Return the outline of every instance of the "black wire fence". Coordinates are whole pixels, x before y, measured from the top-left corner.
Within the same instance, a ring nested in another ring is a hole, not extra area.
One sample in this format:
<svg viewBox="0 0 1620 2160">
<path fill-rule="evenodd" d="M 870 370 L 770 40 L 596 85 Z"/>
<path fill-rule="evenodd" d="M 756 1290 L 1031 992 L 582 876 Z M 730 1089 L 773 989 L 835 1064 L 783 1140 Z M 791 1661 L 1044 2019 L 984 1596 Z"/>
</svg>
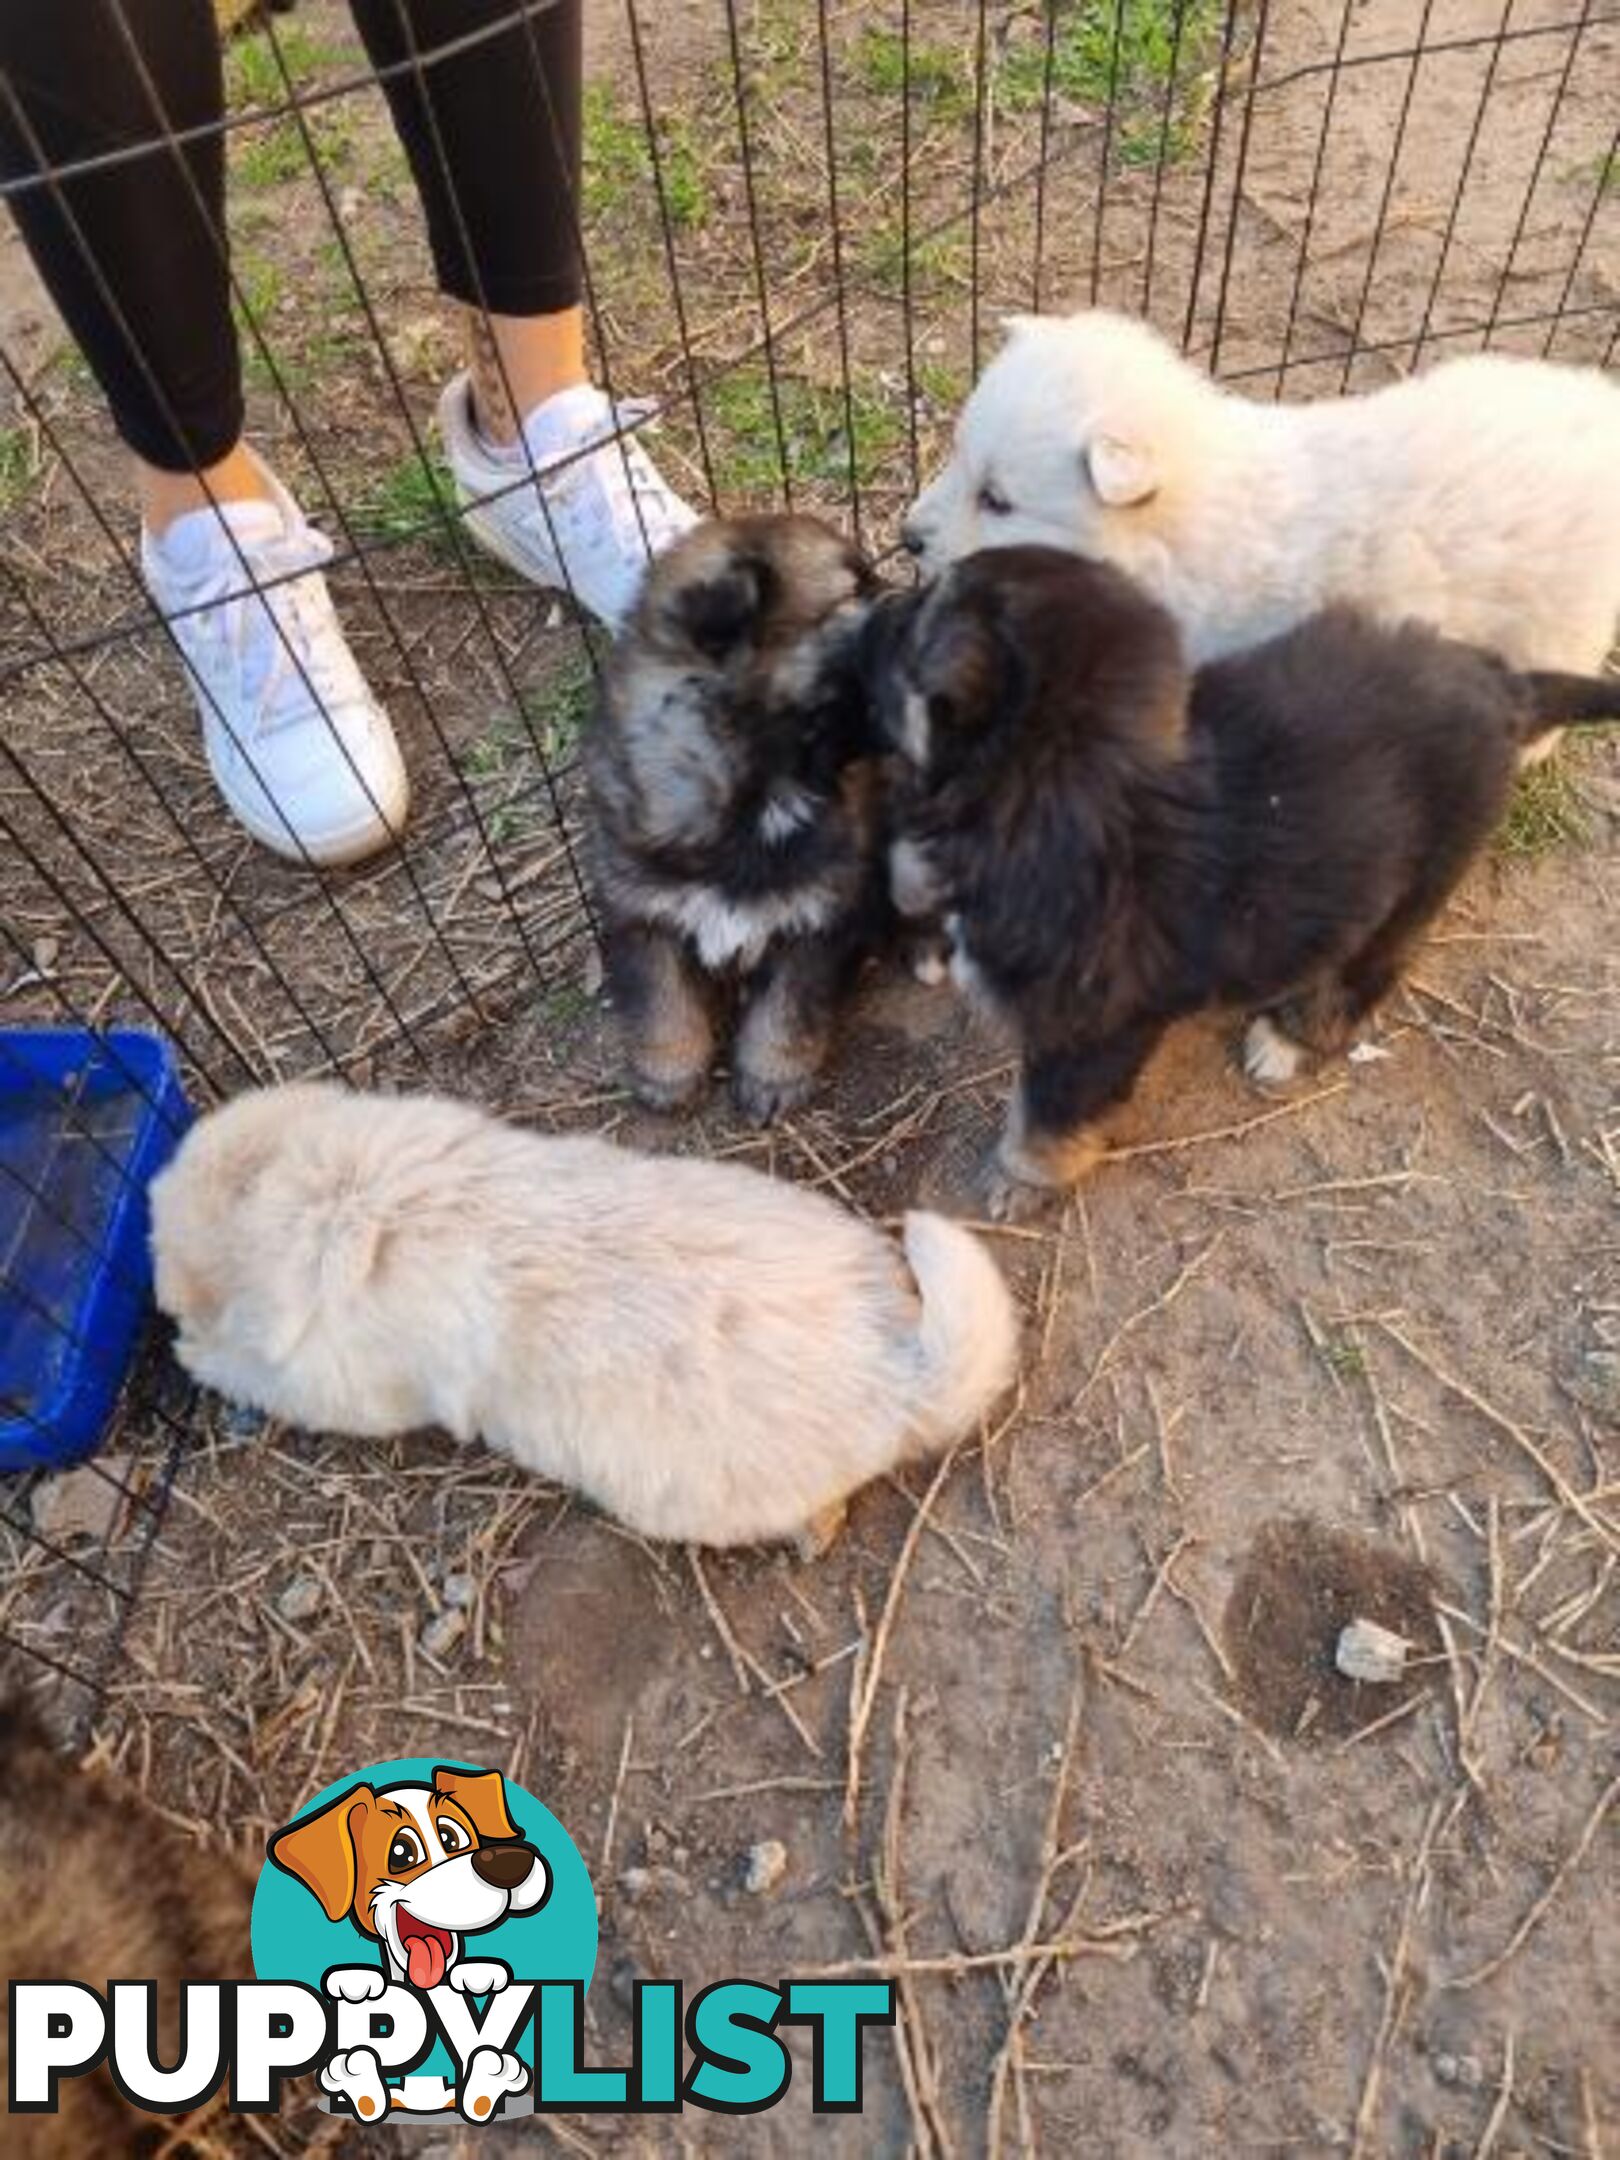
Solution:
<svg viewBox="0 0 1620 2160">
<path fill-rule="evenodd" d="M 1219 377 L 1266 399 L 1333 394 L 1481 346 L 1610 364 L 1620 343 L 1620 11 L 1587 0 L 824 0 L 590 0 L 582 172 L 576 200 L 538 207 L 578 235 L 593 371 L 679 490 L 700 506 L 818 507 L 883 560 L 1006 313 L 1104 304 L 1146 315 Z M 567 594 L 542 593 L 489 563 L 467 533 L 430 424 L 435 395 L 459 354 L 435 293 L 416 200 L 382 94 L 341 0 L 300 0 L 241 29 L 226 46 L 227 261 L 248 394 L 250 436 L 335 544 L 330 578 L 359 659 L 401 735 L 416 806 L 396 848 L 348 872 L 280 861 L 244 837 L 212 790 L 176 636 L 143 587 L 128 479 L 94 386 L 29 281 L 15 234 L 0 234 L 0 1025 L 152 1026 L 175 1043 L 197 1102 L 300 1073 L 453 1085 L 520 1107 L 533 1056 L 592 992 L 591 915 L 577 850 L 575 745 L 602 649 Z M 95 1530 L 52 1530 L 46 1481 L 0 1481 L 0 1630 L 94 1697 L 161 1515 L 188 1414 L 156 1379 L 129 1413 L 142 1439 L 92 1473 L 120 1489 Z M 178 161 L 198 130 L 171 129 L 154 90 L 151 137 L 0 183 L 6 198 L 48 189 L 72 226 L 75 181 L 155 156 Z M 558 0 L 517 0 L 437 46 L 414 41 L 409 0 L 397 0 L 408 69 L 422 78 L 480 40 L 531 27 Z M 84 245 L 87 275 L 116 304 L 120 266 Z M 27 138 L 24 102 L 0 72 L 0 101 Z M 0 1319 L 20 1291 L 0 1250 Z M 457 171 L 438 140 L 444 186 L 461 216 Z"/>
</svg>

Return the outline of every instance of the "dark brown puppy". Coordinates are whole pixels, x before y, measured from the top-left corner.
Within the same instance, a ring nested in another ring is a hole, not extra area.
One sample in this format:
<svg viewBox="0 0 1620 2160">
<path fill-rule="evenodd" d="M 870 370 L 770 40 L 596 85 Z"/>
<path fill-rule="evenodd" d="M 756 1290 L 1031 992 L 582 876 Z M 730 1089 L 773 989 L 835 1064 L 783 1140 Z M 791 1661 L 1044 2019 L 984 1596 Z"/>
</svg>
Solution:
<svg viewBox="0 0 1620 2160">
<path fill-rule="evenodd" d="M 1508 802 L 1522 749 L 1561 724 L 1620 718 L 1620 682 L 1512 672 L 1491 656 L 1415 625 L 1384 629 L 1347 610 L 1328 610 L 1261 648 L 1187 674 L 1171 617 L 1117 569 L 1030 546 L 976 554 L 918 598 L 886 600 L 868 625 L 865 664 L 883 732 L 924 782 L 899 842 L 901 906 L 944 909 L 953 920 L 956 972 L 1014 1025 L 1024 1065 L 994 1166 L 991 1205 L 1004 1214 L 1078 1178 L 1103 1149 L 1094 1121 L 1125 1097 L 1168 1024 L 1206 1005 L 1235 1003 L 1253 1014 L 1244 1065 L 1262 1085 L 1288 1081 L 1309 1058 L 1339 1050 L 1396 980 L 1408 952 L 1487 840 Z"/>
<path fill-rule="evenodd" d="M 631 1082 L 640 1098 L 661 1110 L 687 1107 L 703 1090 L 716 1054 L 718 1025 L 728 1005 L 741 1006 L 732 1058 L 734 1098 L 745 1117 L 760 1124 L 806 1099 L 826 1056 L 839 1006 L 881 928 L 885 903 L 875 772 L 856 662 L 859 631 L 876 581 L 849 542 L 814 518 L 748 517 L 701 524 L 653 565 L 635 611 L 611 656 L 585 755 L 592 805 L 591 865 L 612 997 L 626 1031 Z"/>
<path fill-rule="evenodd" d="M 111 1979 L 151 1979 L 158 1988 L 158 2060 L 176 2062 L 182 1981 L 234 1981 L 250 1977 L 248 1877 L 230 1856 L 203 1850 L 112 1780 L 83 1772 L 56 1752 L 27 1713 L 11 1702 L 0 1711 L 0 1980 L 77 1979 L 103 1992 Z M 132 2155 L 155 2150 L 173 2133 L 173 2121 L 130 2109 L 103 2066 L 88 2076 L 61 2080 L 57 2113 L 9 2115 L 5 2149 L 11 2160 L 83 2160 L 90 2155 Z M 9 2085 L 8 2039 L 0 2034 L 0 2076 Z"/>
</svg>

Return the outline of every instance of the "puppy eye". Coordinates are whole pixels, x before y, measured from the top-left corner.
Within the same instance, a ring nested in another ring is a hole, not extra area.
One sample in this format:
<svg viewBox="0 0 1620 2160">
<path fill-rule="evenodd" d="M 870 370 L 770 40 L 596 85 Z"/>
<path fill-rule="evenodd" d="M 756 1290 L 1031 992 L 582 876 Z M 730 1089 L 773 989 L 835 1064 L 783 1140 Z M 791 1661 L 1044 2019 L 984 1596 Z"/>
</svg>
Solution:
<svg viewBox="0 0 1620 2160">
<path fill-rule="evenodd" d="M 394 1835 L 387 1856 L 387 1866 L 391 1873 L 402 1872 L 418 1865 L 425 1857 L 421 1842 L 413 1831 L 403 1830 Z"/>
<path fill-rule="evenodd" d="M 452 1819 L 446 1818 L 439 1821 L 437 1825 L 439 1840 L 444 1851 L 448 1854 L 453 1854 L 470 1848 L 471 1841 L 461 1825 Z"/>
<path fill-rule="evenodd" d="M 1012 504 L 1005 494 L 992 482 L 987 481 L 980 486 L 977 496 L 978 507 L 990 516 L 1003 517 L 1011 514 Z"/>
</svg>

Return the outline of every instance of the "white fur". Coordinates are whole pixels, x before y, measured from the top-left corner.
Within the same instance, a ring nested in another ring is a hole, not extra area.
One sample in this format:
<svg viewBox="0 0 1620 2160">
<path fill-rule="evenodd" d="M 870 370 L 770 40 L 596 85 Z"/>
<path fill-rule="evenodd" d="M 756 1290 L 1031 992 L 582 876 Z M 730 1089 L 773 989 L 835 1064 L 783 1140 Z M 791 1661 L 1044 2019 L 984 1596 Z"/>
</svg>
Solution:
<svg viewBox="0 0 1620 2160">
<path fill-rule="evenodd" d="M 201 1121 L 151 1189 L 158 1303 L 179 1323 L 178 1356 L 197 1378 L 293 1424 L 381 1437 L 436 1423 L 464 1441 L 479 1435 L 530 1469 L 575 1486 L 644 1534 L 723 1545 L 795 1535 L 871 1478 L 966 1433 L 1010 1381 L 1016 1357 L 1015 1309 L 994 1262 L 966 1231 L 926 1214 L 907 1217 L 902 1248 L 830 1200 L 733 1164 L 640 1157 L 593 1138 L 539 1138 L 452 1101 L 359 1096 L 325 1084 L 250 1093 Z"/>
<path fill-rule="evenodd" d="M 770 795 L 765 803 L 758 820 L 758 829 L 761 839 L 768 845 L 779 845 L 809 825 L 816 817 L 816 804 L 800 790 L 790 789 Z"/>
<path fill-rule="evenodd" d="M 1357 604 L 1383 619 L 1417 618 L 1498 652 L 1513 665 L 1593 672 L 1606 660 L 1620 606 L 1620 388 L 1599 372 L 1492 354 L 1459 358 L 1369 395 L 1300 405 L 1262 404 L 1222 391 L 1143 323 L 1099 309 L 1064 318 L 1021 318 L 966 403 L 950 464 L 917 501 L 908 523 L 931 572 L 982 546 L 1043 543 L 1112 562 L 1136 576 L 1180 621 L 1194 665 L 1266 640 L 1332 600 Z M 1011 506 L 1005 516 L 984 507 L 984 493 Z"/>
<path fill-rule="evenodd" d="M 691 939 L 705 968 L 716 973 L 734 966 L 746 971 L 756 966 L 776 937 L 810 935 L 824 927 L 833 910 L 829 895 L 815 887 L 765 895 L 756 901 L 736 904 L 712 888 L 647 886 L 641 894 L 641 908 Z"/>
<path fill-rule="evenodd" d="M 902 916 L 915 919 L 931 916 L 937 910 L 942 896 L 939 877 L 930 861 L 925 845 L 907 835 L 893 841 L 889 854 L 889 885 L 894 906 Z"/>
<path fill-rule="evenodd" d="M 1269 1016 L 1262 1014 L 1252 1019 L 1244 1038 L 1242 1056 L 1245 1075 L 1260 1087 L 1284 1087 L 1296 1078 L 1304 1061 L 1305 1053 L 1301 1045 L 1285 1034 Z"/>
</svg>

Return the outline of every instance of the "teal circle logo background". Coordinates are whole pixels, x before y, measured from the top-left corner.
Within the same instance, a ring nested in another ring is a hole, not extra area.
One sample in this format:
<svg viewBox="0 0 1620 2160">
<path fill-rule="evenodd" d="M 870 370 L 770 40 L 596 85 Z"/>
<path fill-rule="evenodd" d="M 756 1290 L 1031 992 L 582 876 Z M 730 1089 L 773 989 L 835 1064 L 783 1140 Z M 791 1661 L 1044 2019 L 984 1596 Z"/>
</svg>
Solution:
<svg viewBox="0 0 1620 2160">
<path fill-rule="evenodd" d="M 599 1929 L 595 1893 L 583 1859 L 560 1821 L 525 1789 L 505 1779 L 508 1812 L 521 1837 L 540 1852 L 551 1873 L 551 1892 L 537 1912 L 513 1915 L 494 1928 L 462 1938 L 465 1957 L 498 1959 L 510 1968 L 515 1982 L 576 1981 L 588 1989 L 595 1963 Z M 267 1858 L 262 1868 L 252 1907 L 251 1944 L 254 1972 L 260 1980 L 296 1981 L 319 1991 L 324 1973 L 336 1966 L 386 1968 L 382 1946 L 346 1918 L 330 1922 L 313 1891 Z M 378 1791 L 400 1784 L 430 1785 L 435 1767 L 478 1772 L 490 1766 L 442 1756 L 399 1759 L 361 1767 L 309 1797 L 288 1821 L 298 1821 L 363 1783 Z M 515 2047 L 532 2069 L 534 2044 L 532 2019 Z M 422 2070 L 449 2072 L 442 2042 Z"/>
</svg>

